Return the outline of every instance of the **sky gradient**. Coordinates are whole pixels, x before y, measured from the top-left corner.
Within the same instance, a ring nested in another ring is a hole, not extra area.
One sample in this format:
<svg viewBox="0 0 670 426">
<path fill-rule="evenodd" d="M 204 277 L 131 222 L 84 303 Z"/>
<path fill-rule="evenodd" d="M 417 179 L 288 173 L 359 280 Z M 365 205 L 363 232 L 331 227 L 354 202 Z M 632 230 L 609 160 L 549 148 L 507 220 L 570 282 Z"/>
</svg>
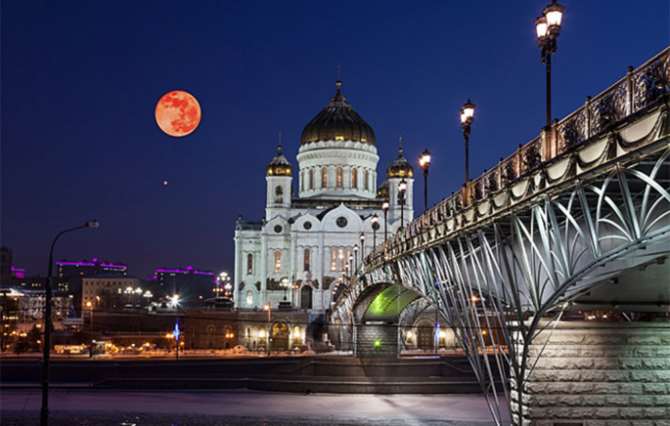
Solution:
<svg viewBox="0 0 670 426">
<path fill-rule="evenodd" d="M 193 265 L 203 269 L 232 271 L 234 222 L 239 214 L 258 221 L 263 215 L 265 191 L 264 168 L 272 156 L 281 130 L 286 154 L 294 166 L 302 127 L 325 105 L 334 92 L 337 66 L 341 64 L 344 95 L 376 132 L 380 177 L 394 156 L 399 136 L 403 137 L 408 158 L 413 162 L 424 147 L 433 151 L 430 203 L 436 202 L 462 185 L 463 153 L 457 110 L 468 97 L 478 105 L 471 140 L 471 174 L 475 176 L 538 134 L 544 120 L 544 70 L 534 36 L 533 20 L 547 3 L 543 1 L 328 2 L 180 1 L 54 2 L 2 0 L 1 45 L 1 243 L 13 248 L 15 263 L 32 275 L 46 272 L 49 243 L 57 231 L 97 217 L 102 227 L 69 235 L 58 245 L 57 258 L 97 257 L 128 263 L 130 274 L 144 277 L 157 266 Z M 626 73 L 626 65 L 638 65 L 670 43 L 670 13 L 668 0 L 647 0 L 644 8 L 629 1 L 565 0 L 567 10 L 554 61 L 554 115 L 561 118 Z M 199 128 L 187 138 L 174 139 L 161 132 L 154 121 L 154 105 L 161 95 L 172 89 L 186 89 L 200 101 L 203 117 Z M 422 182 L 415 183 L 415 206 L 422 206 Z"/>
</svg>

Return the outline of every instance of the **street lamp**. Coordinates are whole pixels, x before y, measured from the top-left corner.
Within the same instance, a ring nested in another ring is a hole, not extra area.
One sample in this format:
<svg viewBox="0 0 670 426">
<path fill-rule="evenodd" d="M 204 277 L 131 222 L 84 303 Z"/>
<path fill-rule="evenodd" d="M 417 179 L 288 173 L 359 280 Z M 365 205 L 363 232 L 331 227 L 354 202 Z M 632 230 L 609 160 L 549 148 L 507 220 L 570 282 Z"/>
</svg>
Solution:
<svg viewBox="0 0 670 426">
<path fill-rule="evenodd" d="M 365 236 L 364 232 L 361 232 L 360 238 L 361 244 L 361 264 L 363 264 L 364 255 L 365 251 Z"/>
<path fill-rule="evenodd" d="M 355 274 L 358 269 L 358 246 L 357 244 L 353 246 L 354 256 L 354 267 L 353 271 Z"/>
<path fill-rule="evenodd" d="M 373 251 L 376 247 L 376 232 L 379 227 L 379 218 L 377 214 L 375 213 L 372 218 L 371 220 L 373 232 Z"/>
<path fill-rule="evenodd" d="M 271 345 L 271 336 L 270 338 L 272 323 L 272 312 L 271 305 L 270 303 L 266 303 L 263 307 L 264 310 L 268 312 L 268 322 L 267 343 L 267 356 L 269 357 L 271 354 L 270 343 Z"/>
<path fill-rule="evenodd" d="M 53 255 L 56 243 L 63 234 L 89 228 L 94 229 L 99 227 L 99 222 L 92 220 L 81 225 L 60 231 L 54 238 L 50 247 L 48 271 L 45 288 L 45 308 L 44 317 L 45 321 L 43 353 L 42 368 L 42 396 L 40 418 L 40 425 L 45 426 L 48 424 L 48 397 L 49 375 L 50 346 L 52 323 L 51 316 L 52 294 L 51 284 L 53 269 Z"/>
<path fill-rule="evenodd" d="M 401 230 L 404 226 L 404 214 L 405 196 L 407 188 L 407 184 L 405 178 L 402 178 L 401 182 L 399 184 L 398 188 L 399 194 L 399 198 L 401 209 L 401 221 L 400 228 Z"/>
<path fill-rule="evenodd" d="M 560 32 L 563 15 L 565 11 L 565 7 L 553 0 L 552 3 L 545 7 L 541 16 L 536 19 L 535 25 L 538 44 L 541 49 L 541 60 L 546 66 L 546 130 L 551 127 L 552 114 L 551 111 L 551 55 L 557 51 L 557 39 Z"/>
<path fill-rule="evenodd" d="M 461 127 L 463 132 L 464 140 L 465 164 L 464 171 L 465 181 L 465 185 L 469 180 L 469 142 L 471 127 L 474 117 L 475 109 L 476 105 L 474 104 L 468 99 L 466 103 L 461 107 L 460 114 Z"/>
<path fill-rule="evenodd" d="M 388 219 L 387 221 L 388 215 L 388 211 L 390 206 L 388 201 L 385 201 L 382 205 L 382 209 L 384 213 L 384 241 L 386 242 L 388 234 L 388 225 L 387 227 Z"/>
<path fill-rule="evenodd" d="M 428 174 L 429 168 L 431 164 L 431 155 L 428 149 L 424 149 L 424 150 L 419 158 L 419 167 L 423 170 L 424 182 L 424 211 L 428 210 Z"/>
<path fill-rule="evenodd" d="M 93 329 L 93 304 L 90 300 L 86 302 L 86 307 L 89 311 L 89 318 L 90 324 L 89 324 L 91 332 Z"/>
</svg>

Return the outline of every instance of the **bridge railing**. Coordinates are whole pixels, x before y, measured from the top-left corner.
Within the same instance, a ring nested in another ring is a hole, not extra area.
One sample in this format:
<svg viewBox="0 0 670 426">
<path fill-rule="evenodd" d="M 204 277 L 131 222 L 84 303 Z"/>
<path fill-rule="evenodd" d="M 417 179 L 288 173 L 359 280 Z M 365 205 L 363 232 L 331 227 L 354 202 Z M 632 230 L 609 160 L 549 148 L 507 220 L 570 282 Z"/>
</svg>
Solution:
<svg viewBox="0 0 670 426">
<path fill-rule="evenodd" d="M 629 67 L 627 73 L 608 88 L 596 95 L 587 97 L 585 104 L 562 119 L 554 122 L 551 128 L 543 130 L 540 135 L 524 144 L 520 144 L 516 151 L 448 197 L 439 202 L 396 233 L 393 237 L 382 244 L 366 257 L 366 264 L 383 262 L 389 255 L 395 255 L 409 248 L 411 239 L 423 233 L 425 229 L 455 219 L 456 214 L 506 190 L 516 181 L 538 171 L 541 167 L 569 154 L 579 146 L 604 133 L 629 117 L 655 106 L 670 90 L 670 47 L 667 47 L 637 68 Z"/>
</svg>

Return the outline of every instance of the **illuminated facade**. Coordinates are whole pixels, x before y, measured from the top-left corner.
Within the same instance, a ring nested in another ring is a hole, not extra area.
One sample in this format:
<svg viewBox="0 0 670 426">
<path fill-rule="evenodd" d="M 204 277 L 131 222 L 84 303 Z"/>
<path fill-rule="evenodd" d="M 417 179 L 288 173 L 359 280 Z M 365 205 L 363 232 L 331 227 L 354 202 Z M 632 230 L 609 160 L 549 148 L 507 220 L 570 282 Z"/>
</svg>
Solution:
<svg viewBox="0 0 670 426">
<path fill-rule="evenodd" d="M 235 246 L 234 302 L 237 308 L 260 308 L 269 303 L 275 310 L 281 303 L 317 313 L 329 308 L 335 283 L 351 267 L 361 263 L 361 232 L 365 236 L 362 253 L 369 253 L 373 245 L 373 225 L 376 230 L 377 245 L 384 240 L 384 228 L 388 227 L 389 237 L 401 224 L 401 204 L 405 224 L 413 218 L 412 188 L 413 171 L 400 148 L 397 158 L 387 170 L 387 180 L 378 188 L 377 166 L 379 159 L 374 131 L 353 109 L 342 94 L 339 80 L 335 96 L 304 128 L 297 157 L 298 169 L 296 173 L 280 147 L 266 169 L 266 206 L 264 219 L 258 223 L 239 218 L 236 225 Z M 398 191 L 403 179 L 406 186 L 404 196 Z M 382 207 L 388 201 L 387 225 Z"/>
</svg>

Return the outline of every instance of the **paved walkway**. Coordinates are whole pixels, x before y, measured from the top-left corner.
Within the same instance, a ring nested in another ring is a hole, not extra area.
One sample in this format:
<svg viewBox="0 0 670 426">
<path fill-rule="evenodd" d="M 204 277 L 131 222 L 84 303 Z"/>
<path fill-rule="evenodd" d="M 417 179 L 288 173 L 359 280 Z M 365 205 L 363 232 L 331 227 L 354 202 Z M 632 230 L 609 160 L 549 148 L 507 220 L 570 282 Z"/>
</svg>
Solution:
<svg viewBox="0 0 670 426">
<path fill-rule="evenodd" d="M 485 401 L 482 396 L 470 395 L 363 395 L 318 394 L 306 395 L 282 393 L 236 392 L 163 392 L 75 391 L 53 390 L 49 401 L 53 411 L 51 425 L 119 425 L 134 426 L 173 425 L 234 425 L 253 424 L 276 425 L 428 425 L 488 426 L 492 424 Z M 2 411 L 2 425 L 36 424 L 40 402 L 40 394 L 36 391 L 3 391 L 0 397 Z"/>
</svg>

